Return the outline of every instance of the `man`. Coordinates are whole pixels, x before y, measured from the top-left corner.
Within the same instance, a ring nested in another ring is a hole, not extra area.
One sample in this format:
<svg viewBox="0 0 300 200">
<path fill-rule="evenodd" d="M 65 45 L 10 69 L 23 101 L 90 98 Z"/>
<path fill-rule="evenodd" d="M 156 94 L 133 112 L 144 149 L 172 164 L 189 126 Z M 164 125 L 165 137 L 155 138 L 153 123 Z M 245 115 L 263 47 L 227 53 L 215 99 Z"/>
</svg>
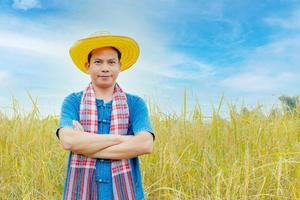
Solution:
<svg viewBox="0 0 300 200">
<path fill-rule="evenodd" d="M 154 136 L 147 109 L 145 102 L 140 97 L 123 92 L 121 88 L 116 82 L 119 73 L 131 67 L 136 61 L 139 55 L 139 48 L 137 43 L 129 37 L 106 34 L 95 34 L 91 36 L 80 40 L 71 47 L 70 52 L 71 57 L 74 63 L 81 71 L 90 75 L 91 81 L 84 91 L 71 94 L 65 98 L 61 110 L 61 114 L 58 128 L 56 133 L 60 140 L 61 146 L 70 152 L 64 189 L 63 199 L 103 199 L 107 200 L 112 199 L 116 200 L 131 199 L 144 199 L 144 194 L 142 185 L 139 161 L 138 156 L 151 153 L 153 148 Z"/>
</svg>

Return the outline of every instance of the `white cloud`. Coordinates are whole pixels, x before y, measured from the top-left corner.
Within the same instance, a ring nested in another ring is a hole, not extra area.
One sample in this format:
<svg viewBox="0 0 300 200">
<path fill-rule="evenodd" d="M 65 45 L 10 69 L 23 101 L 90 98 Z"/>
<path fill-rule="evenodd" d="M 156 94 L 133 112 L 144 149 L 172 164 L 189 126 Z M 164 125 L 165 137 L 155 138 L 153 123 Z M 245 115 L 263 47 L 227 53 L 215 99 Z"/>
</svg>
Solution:
<svg viewBox="0 0 300 200">
<path fill-rule="evenodd" d="M 13 91 L 20 90 L 25 88 L 32 93 L 34 97 L 43 98 L 39 105 L 47 111 L 56 110 L 60 109 L 60 103 L 68 93 L 78 91 L 84 88 L 89 81 L 88 77 L 77 70 L 73 65 L 69 57 L 68 52 L 69 48 L 74 41 L 89 34 L 98 30 L 108 30 L 115 34 L 121 34 L 128 35 L 134 38 L 139 42 L 141 49 L 141 56 L 138 62 L 130 72 L 122 74 L 119 79 L 126 91 L 142 96 L 159 95 L 152 88 L 164 85 L 166 86 L 163 91 L 174 89 L 168 86 L 166 78 L 187 78 L 187 76 L 194 77 L 193 73 L 188 74 L 182 70 L 178 70 L 172 66 L 182 64 L 186 60 L 196 65 L 204 71 L 206 67 L 199 63 L 175 52 L 170 51 L 165 47 L 167 43 L 166 39 L 150 25 L 146 19 L 134 17 L 135 13 L 129 10 L 114 7 L 114 10 L 122 10 L 122 18 L 104 14 L 98 15 L 99 10 L 92 11 L 83 16 L 78 15 L 70 16 L 60 20 L 58 25 L 57 19 L 49 17 L 45 22 L 48 26 L 44 26 L 39 23 L 20 18 L 14 18 L 12 23 L 8 23 L 6 15 L 1 17 L 0 22 L 7 29 L 0 31 L 0 47 L 11 48 L 21 51 L 30 56 L 24 58 L 19 56 L 18 61 L 28 59 L 35 60 L 39 54 L 45 55 L 43 63 L 50 63 L 53 67 L 49 69 L 44 66 L 35 66 L 38 61 L 33 63 L 34 65 L 24 67 L 32 73 L 32 77 L 22 84 L 21 88 L 16 88 L 12 86 L 7 87 L 5 91 Z M 40 72 L 31 69 L 42 68 L 43 74 L 33 74 Z M 54 100 L 57 104 L 44 103 Z M 59 96 L 57 100 L 52 96 Z M 38 87 L 47 87 L 46 90 Z M 27 26 L 31 27 L 28 32 Z M 53 56 L 57 57 L 58 59 L 53 59 Z M 164 95 L 168 96 L 166 91 Z M 90 7 L 85 8 L 90 10 Z M 100 20 L 101 26 L 99 24 Z"/>
<path fill-rule="evenodd" d="M 22 33 L 17 33 L 10 31 L 0 31 L 0 47 L 12 48 L 24 51 L 31 51 L 35 53 L 56 56 L 62 56 L 66 54 L 67 51 L 68 53 L 68 48 L 60 41 L 54 41 L 50 37 L 46 38 L 38 37 L 33 37 L 29 35 Z"/>
<path fill-rule="evenodd" d="M 167 49 L 161 49 L 159 55 L 154 59 L 144 56 L 139 63 L 144 71 L 164 78 L 171 78 L 185 80 L 199 80 L 204 78 L 208 78 L 214 75 L 214 70 L 212 66 L 205 64 L 198 60 L 191 58 L 188 56 L 180 53 L 168 51 Z M 157 44 L 151 43 L 155 45 L 151 48 L 151 51 L 156 51 L 155 46 L 159 44 Z"/>
<path fill-rule="evenodd" d="M 244 92 L 253 92 L 268 91 L 272 91 L 287 88 L 285 87 L 297 77 L 293 74 L 289 72 L 286 72 L 273 75 L 274 74 L 265 74 L 255 73 L 251 71 L 252 72 L 247 72 L 229 77 L 222 81 L 220 82 L 223 86 L 232 88 L 240 90 Z"/>
<path fill-rule="evenodd" d="M 292 12 L 290 16 L 284 18 L 280 17 L 268 17 L 264 19 L 265 22 L 270 25 L 274 26 L 278 26 L 285 29 L 299 29 L 300 27 L 300 9 L 297 9 L 293 12 Z"/>
<path fill-rule="evenodd" d="M 13 86 L 13 84 L 12 86 L 13 82 L 11 74 L 6 70 L 0 70 L 0 88 L 4 89 L 8 87 Z"/>
<path fill-rule="evenodd" d="M 259 47 L 249 55 L 244 63 L 237 67 L 238 71 L 218 83 L 223 87 L 243 92 L 279 92 L 289 94 L 298 91 L 297 86 L 299 83 L 300 69 L 300 57 L 298 56 L 300 49 L 300 37 L 288 38 L 284 38 L 275 40 L 263 46 Z"/>
<path fill-rule="evenodd" d="M 68 55 L 69 46 L 77 39 L 99 30 L 108 30 L 115 34 L 122 34 L 130 36 L 137 40 L 141 48 L 140 58 L 133 68 L 121 74 L 118 79 L 125 91 L 140 95 L 153 96 L 162 101 L 167 102 L 162 108 L 180 108 L 178 97 L 182 97 L 182 90 L 187 82 L 195 84 L 188 88 L 194 87 L 200 91 L 201 103 L 209 96 L 213 95 L 218 96 L 225 85 L 226 92 L 244 91 L 259 92 L 273 89 L 277 87 L 285 88 L 295 82 L 295 73 L 287 71 L 293 67 L 291 63 L 275 60 L 273 58 L 288 58 L 288 61 L 299 61 L 296 57 L 296 53 L 298 42 L 296 38 L 290 41 L 286 40 L 274 41 L 257 49 L 247 59 L 244 65 L 238 66 L 240 72 L 232 76 L 225 77 L 223 81 L 216 75 L 224 76 L 222 69 L 202 62 L 200 58 L 195 59 L 169 48 L 174 39 L 172 33 L 165 31 L 158 22 L 150 18 L 157 14 L 156 19 L 162 20 L 172 20 L 172 17 L 168 16 L 163 12 L 157 12 L 140 5 L 130 6 L 129 1 L 112 3 L 108 1 L 104 2 L 95 1 L 81 5 L 77 2 L 70 4 L 66 1 L 61 1 L 66 6 L 60 10 L 66 9 L 66 14 L 63 18 L 59 13 L 54 16 L 42 16 L 31 21 L 28 19 L 9 16 L 0 16 L 0 26 L 5 28 L 0 33 L 0 47 L 12 48 L 26 52 L 34 52 L 27 58 L 18 58 L 18 60 L 27 59 L 35 60 L 35 54 L 51 55 L 49 57 L 45 56 L 43 63 L 50 63 L 51 68 L 42 68 L 44 74 L 35 75 L 36 79 L 26 79 L 27 89 L 33 92 L 33 96 L 42 98 L 41 106 L 50 111 L 59 109 L 62 98 L 70 92 L 77 91 L 84 88 L 90 79 L 74 67 Z M 38 1 L 14 1 L 19 3 L 18 9 L 28 9 L 41 6 Z M 228 23 L 233 30 L 234 38 L 242 39 L 242 32 L 237 24 Z M 34 62 L 35 66 L 24 66 L 32 73 L 36 73 L 34 69 L 42 67 Z M 204 16 L 210 16 L 209 11 L 215 9 L 201 9 Z M 191 11 L 182 5 L 181 9 L 185 12 Z M 195 14 L 199 9 L 190 5 Z M 78 14 L 78 5 L 84 14 Z M 269 25 L 278 23 L 269 19 Z M 9 87 L 5 89 L 14 91 L 15 87 Z M 99 14 L 99 4 L 103 10 Z M 216 42 L 224 42 L 220 39 L 216 38 Z M 47 86 L 46 90 L 38 87 Z M 268 73 L 273 69 L 275 73 Z M 293 54 L 296 58 L 290 59 Z M 233 37 L 229 33 L 228 38 Z M 47 6 L 44 1 L 43 7 Z M 214 16 L 216 12 L 211 12 Z M 205 86 L 209 82 L 210 86 Z M 56 103 L 48 103 L 54 101 Z"/>
<path fill-rule="evenodd" d="M 37 0 L 13 0 L 13 5 L 12 5 L 15 9 L 19 9 L 26 10 L 36 8 L 40 8 L 41 6 L 40 2 Z"/>
<path fill-rule="evenodd" d="M 219 82 L 219 85 L 225 86 L 227 88 L 244 92 L 265 92 L 269 93 L 276 92 L 284 94 L 292 94 L 299 93 L 299 89 L 298 86 L 300 81 L 298 78 L 300 75 L 300 59 L 299 55 L 300 49 L 300 38 L 299 34 L 291 34 L 291 30 L 300 29 L 300 9 L 297 9 L 287 17 L 268 17 L 263 20 L 269 25 L 281 27 L 284 32 L 274 32 L 270 37 L 270 42 L 266 44 L 256 48 L 253 52 L 249 54 L 245 61 L 239 66 L 237 66 L 238 72 L 225 78 L 224 80 Z"/>
<path fill-rule="evenodd" d="M 263 60 L 268 60 L 271 62 L 281 59 L 283 62 L 282 61 L 283 66 L 280 67 L 286 66 L 291 62 L 299 63 L 300 59 L 298 55 L 299 55 L 300 49 L 300 37 L 299 35 L 295 36 L 289 36 L 285 35 L 284 37 L 276 39 L 265 45 L 257 48 L 255 52 L 253 53 L 256 59 Z"/>
<path fill-rule="evenodd" d="M 4 71 L 0 71 L 0 82 L 5 82 L 6 80 L 7 78 L 8 80 L 8 72 Z"/>
</svg>

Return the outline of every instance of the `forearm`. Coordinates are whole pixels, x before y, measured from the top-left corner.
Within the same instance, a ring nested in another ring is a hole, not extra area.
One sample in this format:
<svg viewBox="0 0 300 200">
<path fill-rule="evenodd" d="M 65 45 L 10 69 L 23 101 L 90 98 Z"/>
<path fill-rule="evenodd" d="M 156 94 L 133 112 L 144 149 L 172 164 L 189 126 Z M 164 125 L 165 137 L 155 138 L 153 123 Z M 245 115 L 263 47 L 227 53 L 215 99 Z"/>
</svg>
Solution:
<svg viewBox="0 0 300 200">
<path fill-rule="evenodd" d="M 148 154 L 152 152 L 153 148 L 153 138 L 151 134 L 144 132 L 135 136 L 124 142 L 108 147 L 97 152 L 92 154 L 87 154 L 86 156 L 94 158 L 110 159 L 114 160 L 127 159 L 139 156 L 144 154 Z"/>
<path fill-rule="evenodd" d="M 94 153 L 111 146 L 114 145 L 118 144 L 123 141 L 121 137 L 117 135 L 103 134 L 93 134 L 69 128 L 61 128 L 59 132 L 60 137 L 60 141 L 65 150 L 69 150 L 77 154 L 81 154 L 83 155 L 90 154 Z"/>
</svg>

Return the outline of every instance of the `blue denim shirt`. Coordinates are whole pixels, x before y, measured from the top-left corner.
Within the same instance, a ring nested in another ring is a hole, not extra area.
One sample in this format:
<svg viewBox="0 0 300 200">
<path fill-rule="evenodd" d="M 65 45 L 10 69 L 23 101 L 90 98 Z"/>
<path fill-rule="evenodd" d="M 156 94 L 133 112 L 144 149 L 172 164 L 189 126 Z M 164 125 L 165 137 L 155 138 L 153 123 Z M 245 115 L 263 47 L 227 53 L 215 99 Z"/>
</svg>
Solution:
<svg viewBox="0 0 300 200">
<path fill-rule="evenodd" d="M 127 100 L 129 109 L 129 120 L 128 135 L 134 135 L 138 134 L 142 131 L 146 131 L 150 133 L 154 136 L 148 112 L 147 107 L 143 99 L 137 96 L 126 93 Z M 113 199 L 112 194 L 112 183 L 111 164 L 110 160 L 102 159 L 97 159 L 96 164 L 96 178 L 98 195 L 98 199 L 102 200 L 102 198 L 106 200 Z M 79 110 L 81 98 L 83 91 L 79 92 L 73 93 L 65 98 L 61 108 L 61 113 L 58 128 L 67 127 L 73 127 L 72 123 L 73 119 L 79 121 Z M 109 134 L 110 128 L 110 119 L 112 108 L 112 101 L 106 103 L 101 99 L 96 99 L 97 108 L 98 112 L 98 134 Z M 137 200 L 144 199 L 144 195 L 141 176 L 139 159 L 137 157 L 135 158 L 129 159 L 132 169 L 133 182 L 135 187 L 136 196 Z M 70 161 L 70 155 L 69 157 L 67 171 L 68 173 Z M 66 187 L 66 180 L 65 185 Z"/>
</svg>

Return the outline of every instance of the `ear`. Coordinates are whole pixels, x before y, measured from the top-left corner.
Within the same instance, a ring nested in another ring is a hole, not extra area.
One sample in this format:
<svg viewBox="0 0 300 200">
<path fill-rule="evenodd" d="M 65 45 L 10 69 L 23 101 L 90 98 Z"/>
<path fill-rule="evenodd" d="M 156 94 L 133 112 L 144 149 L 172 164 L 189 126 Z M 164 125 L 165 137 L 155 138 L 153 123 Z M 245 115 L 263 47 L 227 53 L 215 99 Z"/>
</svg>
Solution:
<svg viewBox="0 0 300 200">
<path fill-rule="evenodd" d="M 85 68 L 88 72 L 90 65 L 90 64 L 91 63 L 87 62 L 85 64 Z"/>
</svg>

